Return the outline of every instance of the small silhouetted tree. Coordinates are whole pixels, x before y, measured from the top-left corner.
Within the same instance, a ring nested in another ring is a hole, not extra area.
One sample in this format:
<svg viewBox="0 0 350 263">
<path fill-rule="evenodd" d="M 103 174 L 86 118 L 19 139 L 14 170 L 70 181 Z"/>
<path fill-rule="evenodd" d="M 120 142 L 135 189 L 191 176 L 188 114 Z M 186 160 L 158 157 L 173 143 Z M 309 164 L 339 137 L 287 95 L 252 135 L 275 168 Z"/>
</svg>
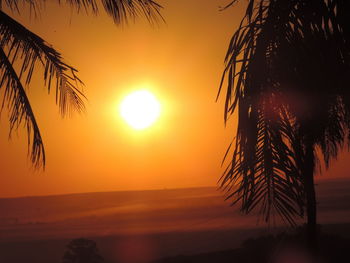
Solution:
<svg viewBox="0 0 350 263">
<path fill-rule="evenodd" d="M 80 239 L 75 239 L 70 242 L 67 246 L 67 250 L 64 255 L 63 258 L 63 263 L 100 263 L 104 262 L 103 257 L 100 255 L 95 242 L 91 240 L 83 238 L 78 238 Z"/>
<path fill-rule="evenodd" d="M 220 90 L 227 77 L 227 87 L 225 109 L 225 122 L 230 115 L 237 114 L 238 124 L 230 162 L 221 179 L 221 187 L 227 191 L 229 199 L 235 203 L 241 201 L 241 211 L 248 213 L 258 207 L 265 220 L 269 221 L 272 214 L 278 214 L 291 225 L 295 225 L 295 219 L 303 216 L 305 211 L 307 218 L 307 236 L 310 249 L 315 250 L 317 245 L 317 215 L 314 176 L 319 156 L 323 156 L 327 168 L 331 159 L 337 157 L 339 150 L 349 138 L 350 118 L 350 21 L 347 15 L 350 10 L 350 0 L 249 0 L 245 15 L 238 29 L 232 37 L 226 56 L 226 65 Z M 231 5 L 238 1 L 232 1 Z"/>
<path fill-rule="evenodd" d="M 46 0 L 0 0 L 0 96 L 2 100 L 2 107 L 7 107 L 9 113 L 10 133 L 21 125 L 25 126 L 27 133 L 30 158 L 35 167 L 45 166 L 45 151 L 39 128 L 27 94 L 26 88 L 30 87 L 32 77 L 38 67 L 43 68 L 43 77 L 48 92 L 54 89 L 56 93 L 56 100 L 62 116 L 73 111 L 82 112 L 84 108 L 84 96 L 81 89 L 82 81 L 78 78 L 76 69 L 65 63 L 60 53 L 44 40 L 11 17 L 8 12 L 20 14 L 20 9 L 27 7 L 37 15 L 45 5 Z M 63 1 L 55 0 L 60 4 L 66 4 L 76 12 L 85 11 L 89 13 L 97 14 L 101 8 L 110 16 L 116 24 L 126 22 L 129 18 L 134 19 L 140 16 L 144 16 L 152 23 L 163 17 L 159 13 L 161 6 L 152 0 L 69 0 Z"/>
</svg>

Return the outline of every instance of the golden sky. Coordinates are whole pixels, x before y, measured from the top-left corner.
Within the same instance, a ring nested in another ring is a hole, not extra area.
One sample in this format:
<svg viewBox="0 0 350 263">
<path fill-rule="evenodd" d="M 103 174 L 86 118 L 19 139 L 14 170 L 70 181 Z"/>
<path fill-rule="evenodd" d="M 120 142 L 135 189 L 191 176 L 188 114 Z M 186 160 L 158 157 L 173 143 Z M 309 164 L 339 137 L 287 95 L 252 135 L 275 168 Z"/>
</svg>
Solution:
<svg viewBox="0 0 350 263">
<path fill-rule="evenodd" d="M 242 5 L 222 12 L 218 8 L 228 2 L 223 0 L 177 0 L 159 2 L 164 6 L 163 15 L 167 23 L 152 27 L 142 19 L 119 28 L 102 11 L 99 16 L 76 14 L 66 7 L 47 3 L 46 8 L 38 18 L 30 18 L 27 12 L 12 16 L 42 37 L 62 53 L 65 61 L 79 69 L 79 76 L 85 83 L 84 91 L 88 98 L 86 115 L 63 119 L 59 116 L 54 94 L 48 95 L 39 78 L 30 85 L 30 98 L 40 127 L 46 150 L 47 163 L 45 172 L 33 171 L 27 158 L 26 133 L 20 129 L 8 142 L 7 116 L 3 114 L 0 121 L 1 173 L 0 196 L 5 197 L 119 190 L 173 188 L 215 185 L 222 172 L 221 161 L 234 129 L 224 128 L 222 99 L 216 104 L 215 99 L 224 65 L 223 60 L 230 38 L 242 16 Z M 151 128 L 141 131 L 136 131 L 127 126 L 118 114 L 118 106 L 124 96 L 146 84 L 160 101 L 163 108 L 160 118 Z M 341 175 L 346 163 L 345 157 L 332 170 Z"/>
</svg>

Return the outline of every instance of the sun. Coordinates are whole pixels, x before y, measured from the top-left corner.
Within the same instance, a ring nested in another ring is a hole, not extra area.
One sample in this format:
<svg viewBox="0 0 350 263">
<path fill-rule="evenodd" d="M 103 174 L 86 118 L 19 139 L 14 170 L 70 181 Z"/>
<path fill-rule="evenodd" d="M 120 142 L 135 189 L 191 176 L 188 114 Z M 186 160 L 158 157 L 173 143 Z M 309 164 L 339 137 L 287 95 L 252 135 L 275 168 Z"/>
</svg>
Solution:
<svg viewBox="0 0 350 263">
<path fill-rule="evenodd" d="M 120 113 L 123 119 L 133 128 L 137 130 L 142 130 L 150 126 L 157 120 L 160 115 L 161 110 L 161 106 L 159 102 L 155 96 L 150 92 L 146 90 L 139 90 L 131 93 L 125 97 L 122 101 L 120 105 Z"/>
</svg>

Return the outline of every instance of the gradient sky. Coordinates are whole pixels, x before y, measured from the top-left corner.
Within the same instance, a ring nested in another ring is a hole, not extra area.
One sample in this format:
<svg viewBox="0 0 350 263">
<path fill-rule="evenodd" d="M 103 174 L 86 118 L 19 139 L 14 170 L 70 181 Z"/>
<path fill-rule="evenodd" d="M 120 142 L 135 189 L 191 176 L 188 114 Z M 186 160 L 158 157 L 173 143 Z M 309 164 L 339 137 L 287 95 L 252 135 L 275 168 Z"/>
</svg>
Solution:
<svg viewBox="0 0 350 263">
<path fill-rule="evenodd" d="M 229 40 L 241 18 L 243 9 L 241 5 L 222 12 L 218 8 L 228 2 L 223 0 L 178 0 L 159 2 L 164 6 L 163 15 L 167 23 L 152 27 L 142 19 L 123 27 L 117 27 L 109 17 L 102 12 L 99 16 L 76 14 L 66 7 L 47 3 L 45 11 L 36 19 L 23 12 L 22 16 L 14 15 L 17 20 L 42 37 L 62 53 L 65 61 L 79 70 L 79 76 L 85 83 L 84 92 L 88 98 L 86 115 L 62 119 L 54 102 L 54 94 L 48 95 L 40 79 L 40 71 L 30 87 L 29 95 L 40 127 L 47 154 L 47 164 L 45 172 L 33 171 L 27 158 L 26 135 L 23 130 L 13 134 L 13 138 L 8 142 L 7 116 L 3 114 L 0 121 L 1 173 L 0 196 L 5 197 L 119 190 L 172 188 L 215 185 L 222 172 L 220 165 L 224 153 L 233 133 L 232 123 L 224 129 L 222 99 L 215 104 L 215 98 L 224 65 L 223 60 Z M 147 84 L 163 105 L 162 115 L 155 125 L 145 131 L 133 131 L 118 115 L 118 106 L 124 95 Z M 349 158 L 344 154 L 330 172 L 333 176 L 344 176 Z"/>
</svg>

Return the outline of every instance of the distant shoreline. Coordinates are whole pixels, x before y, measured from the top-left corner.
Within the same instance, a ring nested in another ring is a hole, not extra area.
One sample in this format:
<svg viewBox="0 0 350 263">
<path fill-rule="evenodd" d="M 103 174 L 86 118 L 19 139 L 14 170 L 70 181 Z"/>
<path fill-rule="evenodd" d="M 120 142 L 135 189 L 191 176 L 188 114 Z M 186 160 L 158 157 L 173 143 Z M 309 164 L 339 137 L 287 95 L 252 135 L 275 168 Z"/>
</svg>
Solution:
<svg viewBox="0 0 350 263">
<path fill-rule="evenodd" d="M 65 193 L 57 194 L 39 195 L 17 196 L 11 197 L 5 196 L 1 197 L 0 195 L 0 200 L 17 199 L 31 198 L 52 197 L 71 196 L 78 195 L 101 194 L 115 193 L 136 192 L 150 192 L 169 191 L 180 190 L 203 189 L 211 189 L 215 188 L 220 194 L 220 190 L 221 191 L 217 185 L 212 185 L 214 186 L 201 186 L 173 188 L 164 188 L 146 189 L 142 189 L 120 190 L 114 190 L 90 192 L 79 192 Z M 342 181 L 346 182 L 350 182 L 350 178 L 346 177 L 333 177 L 321 175 L 319 175 L 315 177 L 316 184 L 325 182 L 338 182 Z"/>
</svg>

